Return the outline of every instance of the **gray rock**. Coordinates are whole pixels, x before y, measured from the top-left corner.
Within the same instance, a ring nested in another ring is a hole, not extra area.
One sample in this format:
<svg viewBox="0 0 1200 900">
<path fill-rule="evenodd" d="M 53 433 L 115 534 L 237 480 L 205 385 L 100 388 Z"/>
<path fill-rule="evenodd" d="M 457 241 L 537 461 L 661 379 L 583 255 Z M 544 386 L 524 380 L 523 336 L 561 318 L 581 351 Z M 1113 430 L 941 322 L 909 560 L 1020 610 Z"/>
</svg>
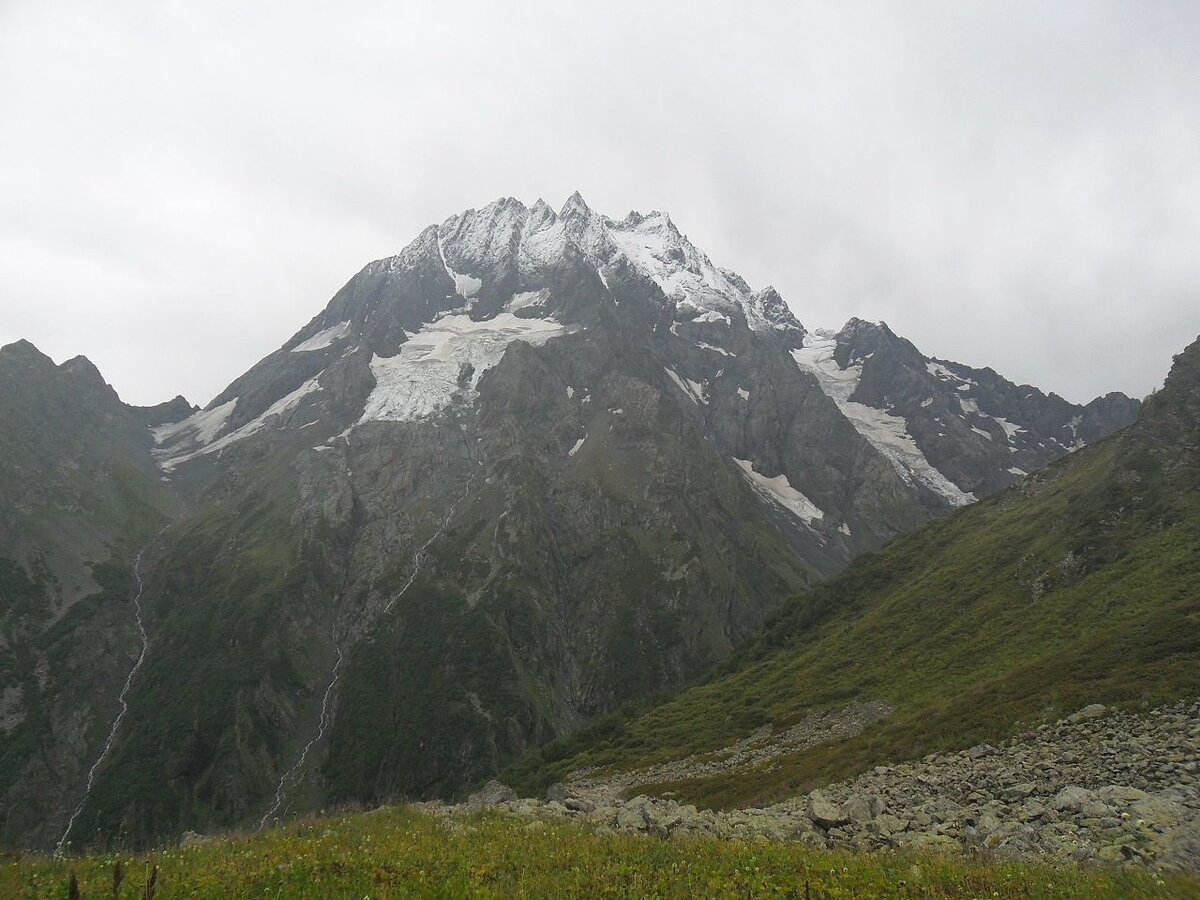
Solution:
<svg viewBox="0 0 1200 900">
<path fill-rule="evenodd" d="M 832 802 L 824 793 L 818 790 L 810 793 L 807 798 L 806 813 L 809 819 L 818 826 L 826 830 L 839 827 L 848 824 L 849 820 L 844 814 L 841 806 Z"/>
<path fill-rule="evenodd" d="M 903 819 L 888 813 L 882 813 L 874 819 L 873 824 L 878 832 L 883 835 L 888 836 L 899 834 L 905 831 L 909 828 L 910 822 L 908 819 Z"/>
<path fill-rule="evenodd" d="M 1084 804 L 1095 801 L 1095 793 L 1079 786 L 1068 786 L 1059 791 L 1049 802 L 1048 806 L 1056 811 L 1078 813 Z"/>
<path fill-rule="evenodd" d="M 855 795 L 848 799 L 842 806 L 840 814 L 843 820 L 861 825 L 871 821 L 884 811 L 885 805 L 881 798 L 873 795 Z"/>
<path fill-rule="evenodd" d="M 471 795 L 468 799 L 466 805 L 471 808 L 479 809 L 496 806 L 502 803 L 519 799 L 516 792 L 507 786 L 495 780 L 490 780 L 477 792 Z"/>
<path fill-rule="evenodd" d="M 1021 783 L 1006 788 L 1001 794 L 1002 798 L 1009 802 L 1015 802 L 1024 800 L 1036 791 L 1037 787 L 1034 783 Z"/>
<path fill-rule="evenodd" d="M 1092 704 L 1085 707 L 1067 718 L 1067 722 L 1071 724 L 1078 724 L 1104 716 L 1107 712 L 1107 707 L 1101 704 Z"/>
<path fill-rule="evenodd" d="M 1145 799 L 1139 800 L 1132 804 L 1131 811 L 1132 816 L 1143 821 L 1149 825 L 1171 826 L 1179 824 L 1183 816 L 1183 810 L 1179 803 L 1160 797 L 1150 796 Z"/>
</svg>

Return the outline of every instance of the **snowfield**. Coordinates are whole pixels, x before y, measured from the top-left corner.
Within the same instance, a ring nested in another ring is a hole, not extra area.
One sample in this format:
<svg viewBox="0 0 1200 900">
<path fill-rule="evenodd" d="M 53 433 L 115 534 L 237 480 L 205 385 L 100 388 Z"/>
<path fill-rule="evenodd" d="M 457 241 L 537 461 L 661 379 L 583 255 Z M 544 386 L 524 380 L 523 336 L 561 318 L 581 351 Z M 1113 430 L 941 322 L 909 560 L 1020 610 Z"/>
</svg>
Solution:
<svg viewBox="0 0 1200 900">
<path fill-rule="evenodd" d="M 519 318 L 511 312 L 503 312 L 486 321 L 475 321 L 465 314 L 450 314 L 426 325 L 401 345 L 397 354 L 391 357 L 373 356 L 370 366 L 377 384 L 368 397 L 358 425 L 371 421 L 418 421 L 436 415 L 446 408 L 457 393 L 473 401 L 481 375 L 500 361 L 509 345 L 518 340 L 536 346 L 579 330 L 578 325 L 564 325 L 551 318 L 539 319 Z"/>
</svg>

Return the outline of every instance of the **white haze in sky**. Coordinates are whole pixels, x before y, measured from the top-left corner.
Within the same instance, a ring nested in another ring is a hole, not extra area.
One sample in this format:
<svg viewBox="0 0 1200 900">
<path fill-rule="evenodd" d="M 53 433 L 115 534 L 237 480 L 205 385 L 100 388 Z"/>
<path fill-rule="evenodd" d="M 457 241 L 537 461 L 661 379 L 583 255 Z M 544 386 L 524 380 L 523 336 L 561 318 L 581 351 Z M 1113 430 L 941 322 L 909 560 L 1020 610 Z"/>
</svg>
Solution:
<svg viewBox="0 0 1200 900">
<path fill-rule="evenodd" d="M 851 315 L 884 320 L 926 352 L 995 370 L 1079 401 L 1116 388 L 1140 396 L 1159 385 L 1171 359 L 1200 329 L 1200 2 L 1013 2 L 464 3 L 78 2 L 0 0 L 0 344 L 25 336 L 58 361 L 83 352 L 130 403 L 153 403 L 181 392 L 201 404 L 309 320 L 363 263 L 397 252 L 426 225 L 504 195 L 559 204 L 576 188 L 603 213 L 666 209 L 695 243 L 756 286 L 775 284 L 806 326 L 838 326 Z"/>
</svg>

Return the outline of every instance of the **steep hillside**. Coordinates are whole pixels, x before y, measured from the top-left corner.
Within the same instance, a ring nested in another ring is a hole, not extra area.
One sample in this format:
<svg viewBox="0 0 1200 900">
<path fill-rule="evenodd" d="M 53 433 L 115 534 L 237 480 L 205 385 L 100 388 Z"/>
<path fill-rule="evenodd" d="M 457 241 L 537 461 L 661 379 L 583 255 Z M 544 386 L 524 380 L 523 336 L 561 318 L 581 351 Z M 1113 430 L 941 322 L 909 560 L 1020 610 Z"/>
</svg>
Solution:
<svg viewBox="0 0 1200 900">
<path fill-rule="evenodd" d="M 1136 425 L 1094 446 L 1084 448 L 986 501 L 944 517 L 852 564 L 846 573 L 791 601 L 710 680 L 659 706 L 612 718 L 530 754 L 505 775 L 532 793 L 578 769 L 626 770 L 721 749 L 767 725 L 778 732 L 816 713 L 866 701 L 884 701 L 893 711 L 856 734 L 729 772 L 656 786 L 712 805 L 738 804 L 775 798 L 880 764 L 992 739 L 1095 702 L 1141 707 L 1197 694 L 1200 673 L 1200 340 L 1177 357 L 1163 390 L 1148 400 Z"/>
<path fill-rule="evenodd" d="M 177 503 L 151 457 L 152 439 L 145 424 L 162 416 L 187 415 L 191 408 L 178 399 L 160 410 L 126 407 L 87 359 L 79 357 L 58 365 L 25 341 L 0 348 L 0 767 L 0 806 L 4 811 L 4 840 L 39 830 L 49 817 L 60 828 L 74 806 L 90 762 L 99 754 L 117 707 L 120 686 L 140 647 L 130 605 L 136 552 L 177 512 Z"/>
</svg>

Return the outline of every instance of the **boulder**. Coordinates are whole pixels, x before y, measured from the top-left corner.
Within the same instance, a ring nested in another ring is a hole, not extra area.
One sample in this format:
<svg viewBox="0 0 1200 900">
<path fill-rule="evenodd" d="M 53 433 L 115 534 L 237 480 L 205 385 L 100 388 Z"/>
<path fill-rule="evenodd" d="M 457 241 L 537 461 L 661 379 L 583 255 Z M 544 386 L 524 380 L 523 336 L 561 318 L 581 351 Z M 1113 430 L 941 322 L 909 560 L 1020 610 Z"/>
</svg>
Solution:
<svg viewBox="0 0 1200 900">
<path fill-rule="evenodd" d="M 616 813 L 615 826 L 618 830 L 629 831 L 642 831 L 646 829 L 648 823 L 640 807 L 633 807 L 628 804 L 619 808 Z"/>
<path fill-rule="evenodd" d="M 884 811 L 885 805 L 881 798 L 872 794 L 858 794 L 850 797 L 841 807 L 841 818 L 846 821 L 857 824 L 865 824 L 871 821 Z"/>
<path fill-rule="evenodd" d="M 907 830 L 910 824 L 909 819 L 904 819 L 888 813 L 882 813 L 874 819 L 872 824 L 876 832 L 882 835 L 887 836 L 899 834 Z"/>
<path fill-rule="evenodd" d="M 1034 793 L 1036 789 L 1036 785 L 1032 783 L 1020 783 L 1006 788 L 1001 794 L 1002 799 L 1008 802 L 1018 802 L 1024 800 Z"/>
<path fill-rule="evenodd" d="M 1101 704 L 1092 704 L 1085 707 L 1067 718 L 1067 722 L 1071 724 L 1077 724 L 1104 716 L 1107 712 L 1107 707 Z"/>
<path fill-rule="evenodd" d="M 843 826 L 850 822 L 843 814 L 843 810 L 841 806 L 832 802 L 822 791 L 818 790 L 811 792 L 808 796 L 806 804 L 806 814 L 813 823 L 826 830 Z"/>
<path fill-rule="evenodd" d="M 1049 807 L 1060 812 L 1079 813 L 1084 804 L 1095 800 L 1096 796 L 1093 791 L 1073 785 L 1062 788 L 1049 802 Z"/>
<path fill-rule="evenodd" d="M 1109 785 L 1100 788 L 1095 792 L 1097 797 L 1102 801 L 1111 805 L 1126 806 L 1147 798 L 1151 796 L 1144 791 L 1136 788 L 1119 785 Z"/>
<path fill-rule="evenodd" d="M 471 795 L 466 802 L 468 808 L 475 810 L 496 806 L 500 804 L 518 799 L 516 792 L 507 786 L 495 780 L 490 780 L 477 792 Z"/>
<path fill-rule="evenodd" d="M 1150 826 L 1171 826 L 1178 825 L 1183 817 L 1184 810 L 1178 803 L 1159 797 L 1149 796 L 1132 804 L 1131 809 L 1131 815 L 1135 818 L 1144 822 Z"/>
</svg>

